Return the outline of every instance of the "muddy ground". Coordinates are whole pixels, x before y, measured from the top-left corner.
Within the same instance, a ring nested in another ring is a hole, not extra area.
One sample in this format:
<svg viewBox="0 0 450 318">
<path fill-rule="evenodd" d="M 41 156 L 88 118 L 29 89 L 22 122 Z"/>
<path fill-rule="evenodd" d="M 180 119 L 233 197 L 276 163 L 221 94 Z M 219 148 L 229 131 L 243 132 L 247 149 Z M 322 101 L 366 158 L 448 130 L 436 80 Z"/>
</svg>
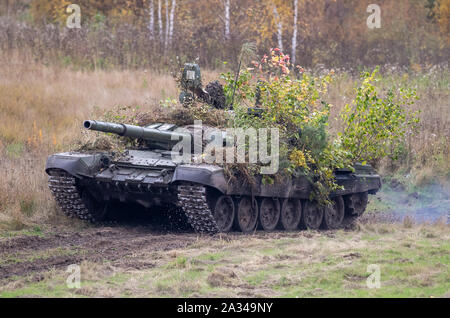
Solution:
<svg viewBox="0 0 450 318">
<path fill-rule="evenodd" d="M 193 233 L 163 233 L 150 227 L 123 226 L 90 228 L 75 230 L 48 230 L 0 239 L 0 297 L 244 297 L 414 297 L 449 297 L 450 283 L 450 240 L 448 226 L 444 223 L 421 225 L 405 223 L 394 223 L 366 222 L 346 230 L 319 232 L 312 231 L 263 233 L 259 232 L 249 235 L 235 233 L 210 236 L 200 236 Z M 368 289 L 366 283 L 369 264 L 378 264 L 381 269 L 381 289 Z M 74 289 L 67 286 L 68 266 L 74 264 L 81 267 L 81 288 Z"/>
<path fill-rule="evenodd" d="M 220 276 L 230 270 L 229 265 L 235 261 L 231 258 L 220 260 L 221 255 L 229 255 L 230 246 L 235 246 L 241 255 L 236 257 L 252 258 L 263 255 L 259 262 L 274 265 L 275 271 L 291 265 L 278 264 L 282 261 L 296 262 L 296 258 L 289 253 L 272 256 L 280 251 L 279 244 L 286 244 L 288 250 L 304 244 L 308 250 L 305 255 L 315 264 L 328 261 L 330 255 L 337 254 L 345 261 L 362 257 L 360 239 L 365 240 L 364 235 L 373 233 L 375 235 L 384 234 L 389 249 L 394 241 L 405 242 L 413 235 L 405 232 L 410 225 L 393 222 L 387 214 L 378 219 L 370 215 L 344 230 L 315 232 L 310 231 L 265 233 L 260 231 L 248 236 L 238 233 L 211 235 L 200 235 L 190 232 L 165 232 L 150 226 L 123 225 L 90 227 L 80 230 L 54 229 L 12 237 L 0 238 L 0 295 L 2 290 L 11 290 L 11 286 L 20 281 L 19 287 L 42 282 L 47 286 L 54 278 L 49 278 L 49 273 L 64 273 L 70 264 L 98 264 L 100 269 L 90 266 L 94 276 L 101 275 L 105 268 L 114 270 L 110 273 L 145 273 L 156 270 L 156 276 L 167 274 L 168 267 L 179 275 L 179 270 L 184 271 L 186 266 L 204 265 L 212 272 L 204 278 L 207 286 L 221 288 L 221 281 L 229 278 Z M 241 284 L 256 294 L 242 292 L 238 295 L 233 294 L 229 296 L 269 296 L 278 296 L 269 288 L 258 289 L 259 281 L 256 286 Z M 343 272 L 348 280 L 363 283 L 365 279 L 364 274 L 356 274 L 352 268 L 349 273 Z M 222 294 L 193 294 L 173 293 L 169 287 L 167 296 L 218 296 Z M 248 266 L 238 260 L 228 276 L 237 277 L 236 270 Z M 449 266 L 448 259 L 450 253 L 447 247 L 438 246 L 438 251 L 445 254 L 444 266 Z M 103 288 L 98 292 L 89 291 L 85 296 L 125 296 L 114 294 L 102 294 Z M 213 265 L 222 268 L 218 274 L 209 263 L 201 263 L 205 260 L 214 260 Z M 49 296 L 39 292 L 28 294 L 25 288 L 25 293 L 17 296 Z M 157 286 L 154 291 L 158 295 L 163 295 L 168 290 Z M 411 264 L 415 261 L 406 257 L 395 258 Z M 442 222 L 439 229 L 448 235 L 447 226 Z M 441 234 L 426 234 L 436 240 Z M 255 273 L 248 272 L 250 282 Z M 215 283 L 216 275 L 219 275 L 219 283 Z M 428 263 L 424 271 L 430 271 Z M 313 245 L 319 246 L 315 252 Z M 435 229 L 437 225 L 428 225 Z M 187 259 L 190 265 L 184 265 Z M 253 260 L 249 268 L 255 265 Z M 177 286 L 181 282 L 172 282 Z M 367 239 L 370 245 L 370 234 Z M 126 296 L 137 296 L 133 293 Z M 182 267 L 178 267 L 181 259 Z M 284 275 L 279 279 L 284 281 Z M 345 246 L 342 250 L 342 241 Z"/>
<path fill-rule="evenodd" d="M 186 228 L 178 229 L 161 227 L 141 218 L 93 226 L 92 225 L 36 228 L 17 232 L 4 232 L 0 237 L 0 296 L 8 297 L 39 296 L 110 296 L 114 297 L 135 296 L 225 296 L 381 296 L 448 296 L 450 255 L 448 223 L 448 200 L 438 214 L 429 209 L 427 219 L 415 218 L 415 214 L 410 212 L 417 198 L 409 196 L 398 198 L 398 192 L 385 192 L 371 199 L 368 212 L 356 222 L 344 229 L 336 231 L 258 232 L 248 235 L 237 233 L 211 235 L 198 235 Z M 369 263 L 387 264 L 389 288 L 379 292 L 365 289 L 366 268 Z M 66 270 L 70 264 L 82 264 L 86 285 L 75 293 L 65 287 Z M 405 198 L 411 202 L 406 213 L 386 208 L 385 200 L 392 204 L 393 200 L 391 196 L 395 196 L 403 206 Z M 140 281 L 148 281 L 148 285 L 139 287 Z M 415 204 L 418 209 L 424 209 L 424 204 Z"/>
<path fill-rule="evenodd" d="M 106 260 L 122 267 L 139 268 L 143 266 L 152 266 L 151 262 L 147 264 L 138 259 L 132 258 L 133 255 L 141 252 L 158 251 L 167 251 L 184 248 L 196 240 L 197 235 L 185 233 L 171 234 L 163 234 L 156 232 L 150 228 L 118 226 L 116 227 L 93 228 L 80 231 L 61 231 L 51 232 L 44 237 L 38 236 L 23 236 L 0 240 L 0 258 L 3 263 L 0 267 L 0 281 L 16 276 L 24 276 L 50 270 L 54 268 L 64 268 L 71 264 L 78 264 L 84 261 L 102 262 Z M 49 253 L 57 249 L 62 253 L 43 258 L 27 257 L 32 255 Z M 21 261 L 17 262 L 15 257 L 20 257 Z"/>
</svg>

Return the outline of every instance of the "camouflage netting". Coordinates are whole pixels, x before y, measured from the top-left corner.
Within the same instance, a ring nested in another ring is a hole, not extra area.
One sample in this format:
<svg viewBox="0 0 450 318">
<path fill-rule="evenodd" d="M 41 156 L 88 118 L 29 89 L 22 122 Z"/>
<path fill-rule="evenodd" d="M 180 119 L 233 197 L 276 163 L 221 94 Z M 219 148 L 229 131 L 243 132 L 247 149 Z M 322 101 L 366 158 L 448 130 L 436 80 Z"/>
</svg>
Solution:
<svg viewBox="0 0 450 318">
<path fill-rule="evenodd" d="M 151 111 L 141 111 L 139 107 L 125 106 L 118 106 L 112 110 L 101 113 L 99 110 L 93 113 L 92 117 L 96 120 L 102 121 L 135 125 L 144 127 L 156 123 L 171 123 L 181 127 L 191 125 L 197 120 L 202 120 L 202 125 L 211 127 L 226 128 L 229 117 L 228 113 L 221 110 L 215 109 L 199 101 L 195 101 L 188 109 L 179 105 L 172 107 L 163 107 L 159 105 L 155 105 Z M 107 134 L 100 132 L 89 131 L 84 129 L 81 132 L 81 138 L 69 148 L 73 151 L 112 151 L 121 152 L 127 147 L 135 147 L 139 146 L 139 141 L 111 134 Z"/>
</svg>

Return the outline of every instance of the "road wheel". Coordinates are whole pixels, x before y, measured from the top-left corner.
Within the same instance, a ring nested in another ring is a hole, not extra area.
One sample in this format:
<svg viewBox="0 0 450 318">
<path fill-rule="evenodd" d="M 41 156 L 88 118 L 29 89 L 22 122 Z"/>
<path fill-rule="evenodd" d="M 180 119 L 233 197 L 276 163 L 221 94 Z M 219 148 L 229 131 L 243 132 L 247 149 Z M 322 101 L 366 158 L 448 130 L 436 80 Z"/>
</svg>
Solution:
<svg viewBox="0 0 450 318">
<path fill-rule="evenodd" d="M 302 210 L 302 206 L 300 200 L 290 199 L 285 199 L 282 205 L 281 214 L 281 222 L 285 230 L 292 231 L 297 230 L 301 219 Z"/>
<path fill-rule="evenodd" d="M 345 213 L 344 202 L 343 198 L 340 195 L 332 200 L 330 205 L 327 205 L 324 209 L 324 215 L 323 222 L 324 228 L 329 229 L 336 229 L 340 227 L 344 218 Z"/>
<path fill-rule="evenodd" d="M 215 204 L 214 211 L 214 218 L 218 227 L 221 232 L 229 232 L 233 225 L 235 214 L 235 208 L 233 200 L 230 196 L 221 195 L 217 200 Z"/>
<path fill-rule="evenodd" d="M 236 218 L 236 222 L 238 229 L 245 233 L 253 232 L 256 228 L 258 217 L 258 205 L 256 200 L 246 196 L 241 198 L 238 203 L 236 212 L 237 212 Z"/>
<path fill-rule="evenodd" d="M 261 225 L 263 229 L 267 231 L 271 231 L 275 230 L 279 222 L 280 216 L 280 204 L 278 200 L 270 198 L 263 198 L 261 201 L 259 211 L 259 220 Z"/>
<path fill-rule="evenodd" d="M 306 200 L 304 203 L 302 222 L 306 228 L 311 230 L 315 230 L 319 229 L 323 219 L 324 211 L 323 207 L 320 206 L 317 201 L 313 201 Z"/>
</svg>

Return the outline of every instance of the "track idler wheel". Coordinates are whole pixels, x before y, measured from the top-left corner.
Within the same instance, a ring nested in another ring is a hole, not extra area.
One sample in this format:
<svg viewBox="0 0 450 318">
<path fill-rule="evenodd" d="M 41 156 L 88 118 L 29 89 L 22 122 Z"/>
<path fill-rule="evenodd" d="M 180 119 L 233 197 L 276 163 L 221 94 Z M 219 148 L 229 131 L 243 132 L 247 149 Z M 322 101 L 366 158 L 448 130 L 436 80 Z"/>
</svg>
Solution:
<svg viewBox="0 0 450 318">
<path fill-rule="evenodd" d="M 344 201 L 342 197 L 338 196 L 332 200 L 330 205 L 327 205 L 324 209 L 323 227 L 326 229 L 338 229 L 342 224 L 345 214 Z"/>
<path fill-rule="evenodd" d="M 302 222 L 305 227 L 310 230 L 318 230 L 320 227 L 322 223 L 324 213 L 324 209 L 317 201 L 313 201 L 305 200 L 304 203 Z"/>
<path fill-rule="evenodd" d="M 279 200 L 270 198 L 262 198 L 259 209 L 259 221 L 262 228 L 266 231 L 271 231 L 275 230 L 279 222 L 280 218 L 280 214 L 281 210 Z"/>
<path fill-rule="evenodd" d="M 222 195 L 217 200 L 214 207 L 213 214 L 215 220 L 220 232 L 229 232 L 233 226 L 235 215 L 235 205 L 232 198 L 233 197 Z"/>
<path fill-rule="evenodd" d="M 258 219 L 258 205 L 256 199 L 252 198 L 246 196 L 241 198 L 237 204 L 236 215 L 236 224 L 238 229 L 245 233 L 253 232 L 256 228 Z"/>
<path fill-rule="evenodd" d="M 285 199 L 283 202 L 281 212 L 281 223 L 284 229 L 288 231 L 293 231 L 298 229 L 301 218 L 302 212 L 302 206 L 300 200 L 292 199 Z"/>
</svg>

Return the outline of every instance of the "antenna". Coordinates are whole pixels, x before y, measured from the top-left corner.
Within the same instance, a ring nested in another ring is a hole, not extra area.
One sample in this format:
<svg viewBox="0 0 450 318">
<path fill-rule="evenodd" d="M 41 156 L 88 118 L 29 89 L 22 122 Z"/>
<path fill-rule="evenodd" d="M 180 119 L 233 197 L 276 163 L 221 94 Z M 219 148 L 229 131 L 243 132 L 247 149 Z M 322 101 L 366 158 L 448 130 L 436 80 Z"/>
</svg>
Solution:
<svg viewBox="0 0 450 318">
<path fill-rule="evenodd" d="M 241 66 L 242 66 L 242 61 L 244 60 L 245 61 L 252 58 L 256 53 L 257 47 L 256 48 L 256 43 L 252 42 L 247 42 L 242 45 L 241 51 L 239 57 L 239 62 L 238 67 L 235 78 L 235 81 L 233 89 L 232 99 L 230 107 L 233 110 L 235 93 L 237 86 L 237 82 L 239 78 Z"/>
<path fill-rule="evenodd" d="M 234 86 L 233 89 L 232 99 L 231 103 L 230 108 L 233 109 L 235 93 L 237 85 L 237 82 L 239 77 L 241 65 L 242 60 L 240 59 L 238 66 L 238 69 L 236 73 Z"/>
</svg>

